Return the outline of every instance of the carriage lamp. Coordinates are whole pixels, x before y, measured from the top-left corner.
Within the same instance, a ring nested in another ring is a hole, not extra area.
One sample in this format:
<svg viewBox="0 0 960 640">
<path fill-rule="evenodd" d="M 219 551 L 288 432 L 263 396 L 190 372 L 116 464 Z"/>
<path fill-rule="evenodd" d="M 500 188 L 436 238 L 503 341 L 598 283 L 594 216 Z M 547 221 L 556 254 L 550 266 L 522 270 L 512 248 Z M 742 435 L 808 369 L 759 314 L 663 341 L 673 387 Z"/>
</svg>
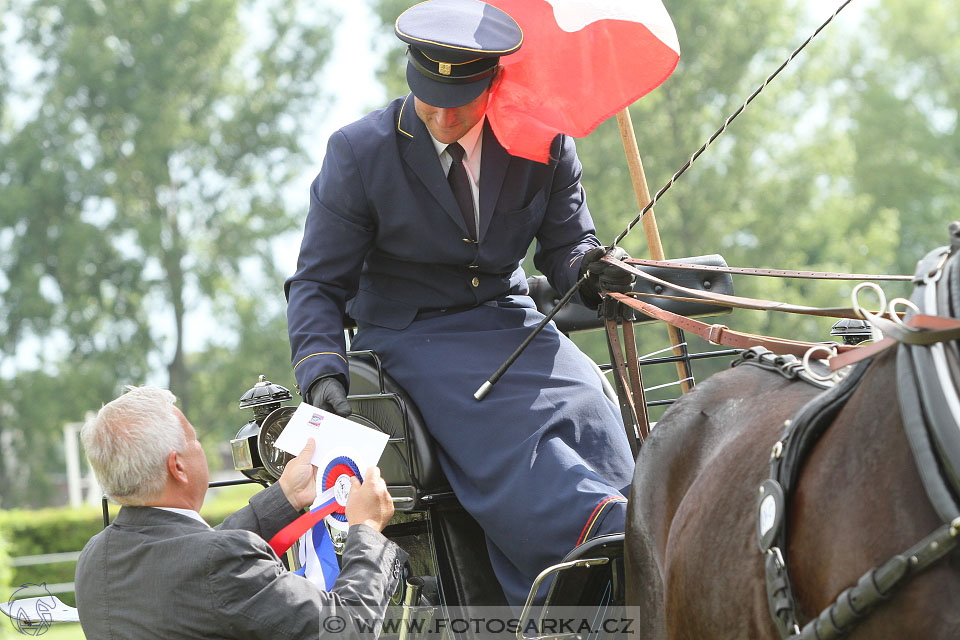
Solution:
<svg viewBox="0 0 960 640">
<path fill-rule="evenodd" d="M 295 409 L 291 407 L 281 407 L 282 403 L 293 397 L 287 388 L 266 380 L 265 375 L 260 375 L 258 382 L 239 399 L 239 408 L 253 410 L 253 418 L 241 427 L 236 436 L 230 443 L 235 468 L 249 478 L 265 486 L 275 481 L 281 474 L 285 465 L 293 456 L 275 447 L 274 443 Z"/>
<path fill-rule="evenodd" d="M 830 330 L 831 336 L 841 336 L 844 345 L 856 345 L 871 339 L 871 329 L 869 324 L 865 321 L 861 319 L 844 318 L 835 323 Z"/>
</svg>

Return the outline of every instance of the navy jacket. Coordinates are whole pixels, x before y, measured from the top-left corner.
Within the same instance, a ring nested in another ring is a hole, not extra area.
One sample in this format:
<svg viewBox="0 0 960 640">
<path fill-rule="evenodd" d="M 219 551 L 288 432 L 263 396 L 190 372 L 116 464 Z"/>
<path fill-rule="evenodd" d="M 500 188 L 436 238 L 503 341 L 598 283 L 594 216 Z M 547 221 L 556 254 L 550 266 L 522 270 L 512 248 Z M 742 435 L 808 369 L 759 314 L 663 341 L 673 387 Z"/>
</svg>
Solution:
<svg viewBox="0 0 960 640">
<path fill-rule="evenodd" d="M 360 323 L 401 330 L 410 325 L 420 311 L 473 306 L 510 294 L 527 293 L 526 277 L 520 265 L 534 237 L 537 241 L 535 264 L 557 290 L 565 291 L 576 281 L 581 254 L 599 244 L 580 183 L 582 169 L 572 139 L 559 135 L 552 148 L 553 162 L 544 164 L 509 156 L 486 125 L 483 132 L 478 241 L 470 240 L 429 133 L 415 112 L 411 94 L 335 132 L 330 139 L 321 171 L 311 186 L 310 204 L 296 273 L 285 284 L 293 367 L 301 390 L 322 374 L 348 374 L 344 356 L 343 319 L 345 313 Z"/>
</svg>

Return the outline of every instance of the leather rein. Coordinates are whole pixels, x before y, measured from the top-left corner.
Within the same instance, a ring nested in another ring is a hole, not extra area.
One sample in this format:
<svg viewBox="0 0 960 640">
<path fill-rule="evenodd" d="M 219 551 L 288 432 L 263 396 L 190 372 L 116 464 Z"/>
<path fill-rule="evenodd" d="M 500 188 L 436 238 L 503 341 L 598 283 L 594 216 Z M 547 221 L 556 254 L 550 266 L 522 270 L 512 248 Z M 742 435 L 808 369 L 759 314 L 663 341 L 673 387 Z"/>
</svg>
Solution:
<svg viewBox="0 0 960 640">
<path fill-rule="evenodd" d="M 691 332 L 713 344 L 743 349 L 762 347 L 774 352 L 794 355 L 800 358 L 808 358 L 811 350 L 820 350 L 832 356 L 829 360 L 832 372 L 872 356 L 898 343 L 915 344 L 927 344 L 960 338 L 960 322 L 935 315 L 915 314 L 906 324 L 871 316 L 870 320 L 889 337 L 875 343 L 866 345 L 846 345 L 830 342 L 808 342 L 736 331 L 722 324 L 709 324 L 668 311 L 627 294 L 608 292 L 606 295 L 631 308 L 683 330 Z M 869 280 L 910 280 L 914 277 L 899 275 L 878 275 L 724 267 L 673 262 L 634 259 L 624 262 L 605 256 L 604 260 L 658 286 L 661 290 L 672 289 L 688 295 L 640 294 L 644 297 L 691 301 L 706 301 L 719 306 L 839 318 L 862 318 L 862 311 L 852 308 L 819 308 L 693 289 L 669 282 L 632 266 L 636 264 L 701 271 L 713 271 L 739 274 L 818 279 Z"/>
</svg>

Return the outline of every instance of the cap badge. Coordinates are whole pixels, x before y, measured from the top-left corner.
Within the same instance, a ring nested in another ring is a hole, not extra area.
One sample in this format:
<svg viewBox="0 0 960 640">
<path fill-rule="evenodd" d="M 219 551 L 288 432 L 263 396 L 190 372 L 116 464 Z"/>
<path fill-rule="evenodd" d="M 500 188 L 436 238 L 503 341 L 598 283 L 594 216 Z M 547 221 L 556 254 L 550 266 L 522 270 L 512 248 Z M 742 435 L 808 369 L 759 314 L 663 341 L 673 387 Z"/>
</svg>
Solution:
<svg viewBox="0 0 960 640">
<path fill-rule="evenodd" d="M 450 63 L 440 62 L 438 64 L 438 70 L 439 74 L 447 76 L 451 75 L 452 70 L 452 66 Z"/>
</svg>

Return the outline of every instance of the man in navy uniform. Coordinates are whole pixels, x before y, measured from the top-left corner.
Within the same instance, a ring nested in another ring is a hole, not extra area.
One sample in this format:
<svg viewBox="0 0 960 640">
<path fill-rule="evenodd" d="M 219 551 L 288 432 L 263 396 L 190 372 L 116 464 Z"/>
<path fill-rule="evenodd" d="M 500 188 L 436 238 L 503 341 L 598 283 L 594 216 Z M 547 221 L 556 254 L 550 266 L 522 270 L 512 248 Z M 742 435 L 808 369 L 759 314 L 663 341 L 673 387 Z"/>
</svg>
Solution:
<svg viewBox="0 0 960 640">
<path fill-rule="evenodd" d="M 499 57 L 519 50 L 524 35 L 511 16 L 478 0 L 430 0 L 408 9 L 396 20 L 396 35 L 408 44 L 406 77 L 412 93 L 332 134 L 320 173 L 313 183 L 297 271 L 286 283 L 289 331 L 296 377 L 308 403 L 345 415 L 350 414 L 342 318 L 347 314 L 359 324 L 353 348 L 376 350 L 386 370 L 414 399 L 439 447 L 440 463 L 460 502 L 484 528 L 492 565 L 510 603 L 523 604 L 535 575 L 589 537 L 624 530 L 626 493 L 634 465 L 617 409 L 605 395 L 589 359 L 550 322 L 481 403 L 473 393 L 542 319 L 528 293 L 526 276 L 519 264 L 536 238 L 535 264 L 557 290 L 566 291 L 585 270 L 592 275 L 579 293 L 586 304 L 597 307 L 602 289 L 627 290 L 633 277 L 598 260 L 606 252 L 598 241 L 580 182 L 581 168 L 572 139 L 561 135 L 554 140 L 548 165 L 510 156 L 497 141 L 484 116 L 492 82 L 499 72 Z"/>
</svg>

